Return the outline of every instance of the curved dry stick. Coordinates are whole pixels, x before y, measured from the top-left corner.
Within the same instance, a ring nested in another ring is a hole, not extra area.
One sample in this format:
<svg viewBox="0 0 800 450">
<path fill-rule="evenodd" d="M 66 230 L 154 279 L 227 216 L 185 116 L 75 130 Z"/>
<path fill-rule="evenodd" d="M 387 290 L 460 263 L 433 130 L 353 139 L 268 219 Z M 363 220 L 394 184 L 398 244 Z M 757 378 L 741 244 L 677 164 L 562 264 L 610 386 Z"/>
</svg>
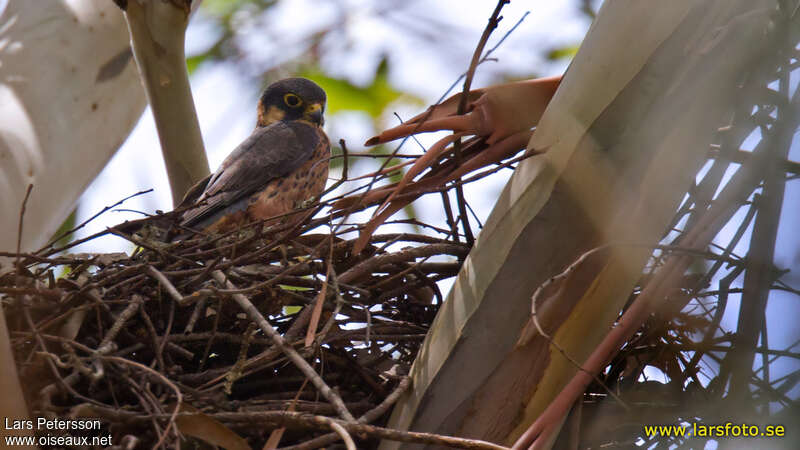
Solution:
<svg viewBox="0 0 800 450">
<path fill-rule="evenodd" d="M 184 304 L 184 296 L 178 292 L 178 291 L 175 287 L 164 274 L 151 265 L 148 265 L 145 273 L 158 282 L 175 301 L 182 305 Z"/>
<path fill-rule="evenodd" d="M 389 205 L 377 216 L 372 218 L 362 229 L 358 238 L 353 247 L 353 253 L 358 254 L 364 250 L 375 230 L 391 216 L 406 206 L 419 196 L 415 196 L 406 199 L 398 200 Z"/>
<path fill-rule="evenodd" d="M 411 159 L 411 160 L 373 172 L 368 173 L 360 176 L 349 179 L 348 181 L 353 181 L 357 180 L 373 178 L 381 176 L 384 176 L 397 171 L 407 166 L 415 163 L 416 159 Z"/>
<path fill-rule="evenodd" d="M 397 187 L 398 183 L 391 183 L 367 191 L 360 195 L 354 195 L 337 199 L 330 204 L 333 211 L 348 209 L 357 204 L 364 206 L 375 204 L 380 202 L 394 191 Z M 423 176 L 421 180 L 416 182 L 410 182 L 404 191 L 413 192 L 418 191 L 420 186 L 432 186 L 430 180 L 444 180 L 443 175 L 450 173 L 453 169 L 447 160 L 448 163 L 431 170 L 430 172 Z M 469 152 L 470 158 L 474 157 L 474 153 L 479 153 L 483 150 L 478 148 L 482 143 L 479 136 L 468 139 L 462 149 L 465 155 Z M 524 143 L 520 148 L 524 147 L 528 143 Z M 465 164 L 470 160 L 467 158 Z"/>
<path fill-rule="evenodd" d="M 395 197 L 409 193 L 415 193 L 423 189 L 427 189 L 438 184 L 443 184 L 454 180 L 482 167 L 501 161 L 526 147 L 533 130 L 523 130 L 511 135 L 487 148 L 477 152 L 474 156 L 464 161 L 461 166 L 454 168 L 450 172 L 426 177 L 416 182 L 409 181 L 402 189 L 406 192 L 399 192 L 400 187 L 398 183 L 391 184 L 371 190 L 360 196 L 339 199 L 331 205 L 333 210 L 341 210 L 352 206 L 357 202 L 364 205 L 375 204 L 388 196 Z M 382 202 L 381 209 L 390 202 L 391 198 Z M 531 154 L 541 153 L 532 150 Z"/>
<path fill-rule="evenodd" d="M 113 356 L 99 356 L 100 359 L 130 365 L 146 372 L 156 378 L 160 380 L 171 389 L 175 391 L 176 399 L 176 403 L 173 411 L 170 415 L 168 424 L 158 441 L 153 448 L 158 448 L 163 442 L 170 429 L 174 427 L 177 433 L 177 426 L 175 426 L 175 421 L 181 407 L 183 399 L 181 391 L 173 382 L 157 371 L 149 367 L 134 361 L 119 357 Z"/>
<path fill-rule="evenodd" d="M 384 415 L 389 409 L 411 385 L 411 378 L 406 375 L 400 382 L 393 392 L 388 396 L 378 405 L 358 418 L 358 423 L 368 424 Z M 322 448 L 336 442 L 337 435 L 333 433 L 329 433 L 299 444 L 285 448 L 285 450 L 304 450 Z"/>
<path fill-rule="evenodd" d="M 342 418 L 350 422 L 355 422 L 355 419 L 347 409 L 343 401 L 336 392 L 332 390 L 309 364 L 291 345 L 287 344 L 283 338 L 266 320 L 246 296 L 235 293 L 231 295 L 234 299 L 253 321 L 257 323 L 262 330 L 274 343 L 314 385 L 317 389 L 334 407 Z M 211 274 L 216 281 L 228 289 L 237 289 L 220 270 L 215 270 Z"/>
<path fill-rule="evenodd" d="M 425 154 L 416 160 L 399 182 L 396 187 L 390 195 L 376 211 L 375 215 L 378 215 L 407 185 L 420 173 L 427 168 L 445 152 L 449 144 L 469 133 L 466 132 L 459 132 L 445 137 L 436 142 Z"/>
<path fill-rule="evenodd" d="M 331 244 L 329 254 L 328 265 L 326 273 L 326 278 L 322 285 L 313 305 L 311 316 L 307 327 L 304 345 L 306 347 L 310 347 L 314 341 L 326 298 L 328 284 L 331 277 L 332 265 L 332 251 L 333 247 Z"/>
<path fill-rule="evenodd" d="M 462 165 L 447 172 L 424 178 L 418 181 L 409 183 L 402 189 L 406 192 L 398 192 L 398 184 L 392 184 L 372 190 L 359 197 L 345 198 L 337 201 L 331 206 L 335 210 L 345 209 L 357 202 L 366 205 L 373 204 L 390 195 L 403 196 L 394 200 L 413 201 L 426 190 L 436 186 L 441 186 L 480 168 L 499 162 L 515 153 L 526 146 L 532 131 L 528 130 L 519 132 L 500 141 L 479 152 L 474 156 L 466 160 Z M 372 220 L 367 225 L 368 227 L 372 225 Z M 378 221 L 376 216 L 373 221 Z M 534 150 L 531 154 L 537 154 Z M 389 202 L 384 200 L 384 204 Z"/>
<path fill-rule="evenodd" d="M 339 276 L 338 281 L 342 284 L 349 284 L 360 278 L 385 265 L 406 262 L 420 258 L 428 257 L 442 254 L 446 254 L 458 257 L 465 257 L 470 249 L 463 243 L 459 244 L 448 242 L 446 243 L 438 243 L 415 247 L 408 248 L 397 252 L 376 255 L 359 263 Z"/>
<path fill-rule="evenodd" d="M 331 207 L 333 211 L 344 210 L 353 207 L 358 204 L 365 206 L 377 203 L 390 194 L 392 190 L 396 187 L 397 183 L 393 183 L 387 185 L 375 188 L 365 192 L 365 194 L 342 198 L 332 203 Z"/>
<path fill-rule="evenodd" d="M 348 432 L 343 426 L 338 423 L 334 421 L 330 421 L 329 425 L 334 432 L 340 436 L 345 445 L 347 450 L 357 450 L 356 446 L 352 438 Z"/>
</svg>

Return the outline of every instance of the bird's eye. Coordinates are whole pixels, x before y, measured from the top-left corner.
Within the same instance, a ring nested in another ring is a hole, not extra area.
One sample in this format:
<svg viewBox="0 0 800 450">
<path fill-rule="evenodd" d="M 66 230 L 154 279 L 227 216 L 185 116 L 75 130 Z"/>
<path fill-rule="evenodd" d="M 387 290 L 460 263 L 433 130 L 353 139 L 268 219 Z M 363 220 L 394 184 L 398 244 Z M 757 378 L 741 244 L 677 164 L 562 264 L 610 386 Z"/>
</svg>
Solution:
<svg viewBox="0 0 800 450">
<path fill-rule="evenodd" d="M 286 105 L 293 108 L 299 107 L 302 103 L 302 100 L 296 95 L 292 93 L 286 93 L 283 98 Z"/>
</svg>

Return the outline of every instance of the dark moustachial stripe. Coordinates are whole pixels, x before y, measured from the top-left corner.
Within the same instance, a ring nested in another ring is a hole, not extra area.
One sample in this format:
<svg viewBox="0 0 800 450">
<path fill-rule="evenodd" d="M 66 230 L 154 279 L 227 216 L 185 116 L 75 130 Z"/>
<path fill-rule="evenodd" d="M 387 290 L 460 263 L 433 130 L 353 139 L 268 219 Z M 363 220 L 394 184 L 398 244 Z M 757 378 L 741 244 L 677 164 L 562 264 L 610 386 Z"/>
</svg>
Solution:
<svg viewBox="0 0 800 450">
<path fill-rule="evenodd" d="M 266 219 L 291 212 L 298 202 L 313 198 L 321 193 L 327 179 L 328 161 L 330 154 L 330 142 L 321 127 L 326 97 L 324 91 L 312 81 L 299 78 L 290 78 L 273 83 L 264 92 L 258 107 L 258 125 L 251 135 L 230 154 L 205 185 L 201 194 L 192 196 L 192 201 L 197 206 L 184 212 L 182 225 L 212 232 L 227 230 L 250 221 Z"/>
</svg>

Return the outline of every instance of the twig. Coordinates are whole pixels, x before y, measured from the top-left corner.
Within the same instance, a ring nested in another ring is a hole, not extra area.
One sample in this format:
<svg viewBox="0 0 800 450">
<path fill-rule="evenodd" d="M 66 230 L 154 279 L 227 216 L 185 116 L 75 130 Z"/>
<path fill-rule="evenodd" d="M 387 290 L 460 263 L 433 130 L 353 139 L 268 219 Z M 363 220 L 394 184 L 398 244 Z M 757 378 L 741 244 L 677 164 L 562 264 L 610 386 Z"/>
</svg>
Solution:
<svg viewBox="0 0 800 450">
<path fill-rule="evenodd" d="M 156 280 L 177 303 L 184 306 L 184 296 L 182 296 L 170 281 L 159 271 L 154 267 L 148 264 L 146 271 L 146 273 Z"/>
<path fill-rule="evenodd" d="M 348 168 L 349 162 L 347 145 L 344 139 L 340 139 L 339 143 L 342 150 L 342 154 L 341 157 L 343 158 L 342 173 L 341 178 L 328 188 L 321 193 L 318 197 L 321 198 L 328 194 L 336 189 L 345 182 L 349 180 L 348 177 Z"/>
<path fill-rule="evenodd" d="M 486 450 L 509 450 L 503 446 L 484 441 L 425 433 L 394 430 L 355 422 L 347 422 L 322 416 L 316 416 L 303 413 L 279 411 L 262 412 L 258 411 L 250 412 L 229 412 L 210 414 L 208 415 L 220 421 L 256 423 L 292 424 L 319 429 L 331 429 L 330 423 L 335 422 L 352 434 L 365 434 L 377 438 L 392 440 L 401 442 L 418 443 L 447 446 L 451 448 Z M 298 450 L 311 448 L 304 446 L 283 447 L 283 450 Z"/>
<path fill-rule="evenodd" d="M 404 377 L 393 391 L 377 406 L 360 417 L 357 422 L 367 424 L 373 422 L 385 414 L 391 406 L 395 404 L 402 394 L 404 394 L 411 385 L 411 377 Z M 323 435 L 295 446 L 289 447 L 294 450 L 311 449 L 315 449 L 323 447 L 335 442 L 337 438 L 335 434 L 332 433 Z"/>
<path fill-rule="evenodd" d="M 352 438 L 344 427 L 335 421 L 330 421 L 329 424 L 330 428 L 334 430 L 334 432 L 340 436 L 345 445 L 347 450 L 356 450 L 356 446 Z"/>
<path fill-rule="evenodd" d="M 209 294 L 201 296 L 199 294 L 196 299 L 192 299 L 196 301 L 196 302 L 192 313 L 185 327 L 184 332 L 185 334 L 189 334 L 193 331 L 196 324 L 201 314 L 205 311 L 206 307 L 206 302 Z M 196 292 L 188 297 L 195 296 Z"/>
<path fill-rule="evenodd" d="M 158 339 L 158 334 L 152 321 L 145 308 L 140 308 L 138 311 L 142 318 L 146 328 L 151 336 L 153 348 L 156 358 L 156 362 L 161 371 L 166 371 L 166 366 L 163 357 L 162 347 L 161 346 Z"/>
<path fill-rule="evenodd" d="M 347 409 L 339 395 L 335 393 L 306 361 L 298 354 L 296 350 L 285 342 L 283 338 L 264 318 L 250 301 L 243 294 L 231 294 L 234 299 L 253 321 L 257 323 L 264 333 L 268 335 L 273 342 L 312 382 L 320 393 L 334 406 L 341 417 L 348 421 L 356 421 Z M 237 289 L 220 270 L 214 270 L 211 275 L 217 282 L 229 289 Z"/>
<path fill-rule="evenodd" d="M 502 18 L 499 15 L 503 7 L 511 1 L 509 0 L 499 0 L 480 38 L 472 57 L 468 71 L 467 70 L 462 92 L 462 96 L 459 102 L 457 114 L 463 114 L 466 110 L 468 99 L 468 95 L 474 75 L 475 70 L 478 64 L 484 48 L 491 34 L 497 27 Z"/>
<path fill-rule="evenodd" d="M 16 251 L 17 255 L 16 257 L 15 266 L 18 272 L 21 276 L 21 266 L 19 265 L 20 259 L 24 217 L 26 209 L 27 202 L 31 193 L 34 184 L 29 184 L 27 188 L 26 193 L 22 202 L 19 214 L 18 228 L 17 239 Z"/>
<path fill-rule="evenodd" d="M 129 305 L 122 311 L 117 319 L 104 337 L 97 349 L 98 354 L 104 355 L 110 353 L 113 349 L 112 342 L 125 324 L 137 311 L 143 303 L 143 299 L 139 296 L 133 296 L 133 297 Z"/>
<path fill-rule="evenodd" d="M 463 244 L 431 244 L 423 246 L 410 248 L 398 252 L 387 254 L 374 256 L 357 265 L 344 273 L 339 277 L 339 281 L 346 284 L 366 275 L 379 267 L 388 264 L 407 261 L 419 258 L 428 257 L 434 255 L 448 254 L 458 256 L 465 256 L 468 250 Z"/>
<path fill-rule="evenodd" d="M 330 279 L 332 268 L 332 256 L 329 256 L 326 275 L 326 279 L 321 288 L 313 306 L 311 315 L 308 326 L 304 344 L 306 347 L 310 347 L 314 341 L 316 332 L 323 309 L 326 298 L 328 284 Z M 331 255 L 332 255 L 333 244 L 329 246 Z"/>
<path fill-rule="evenodd" d="M 144 365 L 124 358 L 113 356 L 100 356 L 101 359 L 114 362 L 125 365 L 129 365 L 145 372 L 159 380 L 175 392 L 176 402 L 173 411 L 170 415 L 167 427 L 161 435 L 158 441 L 154 446 L 154 448 L 160 447 L 171 428 L 175 429 L 176 434 L 179 432 L 175 424 L 175 420 L 181 408 L 183 401 L 183 396 L 180 389 L 172 382 L 160 373 Z"/>
<path fill-rule="evenodd" d="M 501 10 L 511 0 L 499 0 L 480 38 L 472 57 L 469 68 L 467 71 L 462 91 L 457 110 L 457 114 L 461 115 L 466 112 L 467 104 L 469 97 L 469 93 L 474 75 L 481 56 L 491 34 L 497 27 L 502 17 L 499 16 Z M 474 237 L 471 228 L 462 186 L 456 181 L 456 185 L 455 189 L 460 219 L 468 245 L 472 246 L 474 242 Z M 460 166 L 462 162 L 461 147 L 461 140 L 457 139 L 453 144 L 455 166 Z"/>
<path fill-rule="evenodd" d="M 340 421 L 335 421 L 351 433 L 368 435 L 378 438 L 411 443 L 419 443 L 447 446 L 451 448 L 498 450 L 508 450 L 508 448 L 503 446 L 484 441 L 426 433 L 394 430 L 360 423 L 344 423 Z M 297 414 L 297 419 L 301 423 L 317 427 L 327 426 L 335 420 L 327 417 L 317 416 L 304 416 Z M 294 446 L 289 448 L 296 450 L 309 447 Z"/>
<path fill-rule="evenodd" d="M 566 279 L 572 273 L 590 256 L 601 251 L 609 249 L 613 246 L 610 244 L 594 248 L 584 253 L 564 270 L 559 274 L 548 279 L 537 288 L 532 297 L 531 302 L 531 319 L 539 334 L 543 337 L 567 359 L 574 367 L 590 376 L 613 398 L 626 410 L 630 412 L 630 407 L 594 373 L 587 370 L 549 335 L 543 328 L 539 321 L 537 313 L 537 305 L 540 294 L 549 286 L 555 282 Z"/>
<path fill-rule="evenodd" d="M 42 395 L 46 404 L 50 404 L 50 399 L 56 389 L 56 386 L 59 385 L 66 391 L 75 397 L 95 405 L 104 406 L 103 404 L 80 394 L 72 387 L 80 378 L 80 374 L 76 371 L 66 377 L 61 376 L 52 358 L 46 358 L 47 364 L 56 382 L 44 387 L 41 391 Z M 28 309 L 29 308 L 23 307 L 23 315 L 28 326 L 33 333 L 38 345 L 44 353 L 48 353 L 44 340 L 35 325 Z"/>
<path fill-rule="evenodd" d="M 250 322 L 244 334 L 244 335 L 236 362 L 232 368 L 228 373 L 224 385 L 224 391 L 227 395 L 231 395 L 234 382 L 242 376 L 242 372 L 244 368 L 247 357 L 247 353 L 254 336 L 254 333 L 256 326 L 254 322 Z"/>
<path fill-rule="evenodd" d="M 676 284 L 678 277 L 683 275 L 692 260 L 684 255 L 672 255 L 669 259 L 658 271 L 655 276 L 621 317 L 616 326 L 612 328 L 583 364 L 585 371 L 578 371 L 562 391 L 528 429 L 522 434 L 514 445 L 513 449 L 522 449 L 549 440 L 555 431 L 555 424 L 560 421 L 568 409 L 593 379 L 588 373 L 598 373 L 610 358 L 637 329 L 659 299 L 664 299 L 666 291 Z M 710 242 L 720 229 L 733 215 L 738 207 L 750 194 L 757 185 L 767 160 L 766 142 L 762 140 L 754 154 L 751 165 L 740 168 L 728 182 L 710 209 L 706 211 L 682 242 L 685 247 L 702 249 Z"/>
<path fill-rule="evenodd" d="M 49 243 L 35 253 L 40 253 L 46 249 L 50 248 L 58 242 L 76 232 L 84 227 L 98 217 L 110 210 L 132 198 L 152 192 L 154 190 L 152 189 L 143 190 L 128 196 L 109 206 L 105 206 L 102 210 L 98 212 L 77 226 L 69 230 L 64 232 L 51 240 Z"/>
</svg>

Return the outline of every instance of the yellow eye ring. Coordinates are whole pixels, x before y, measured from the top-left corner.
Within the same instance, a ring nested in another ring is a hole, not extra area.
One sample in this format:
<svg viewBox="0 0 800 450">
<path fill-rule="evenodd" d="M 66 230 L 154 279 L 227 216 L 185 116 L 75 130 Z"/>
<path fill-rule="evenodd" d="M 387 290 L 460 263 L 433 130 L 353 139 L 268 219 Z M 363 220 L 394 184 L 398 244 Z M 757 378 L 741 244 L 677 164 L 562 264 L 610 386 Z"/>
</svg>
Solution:
<svg viewBox="0 0 800 450">
<path fill-rule="evenodd" d="M 288 93 L 284 95 L 283 99 L 285 104 L 290 107 L 295 108 L 296 108 L 302 105 L 302 99 L 295 94 L 291 93 Z"/>
</svg>

